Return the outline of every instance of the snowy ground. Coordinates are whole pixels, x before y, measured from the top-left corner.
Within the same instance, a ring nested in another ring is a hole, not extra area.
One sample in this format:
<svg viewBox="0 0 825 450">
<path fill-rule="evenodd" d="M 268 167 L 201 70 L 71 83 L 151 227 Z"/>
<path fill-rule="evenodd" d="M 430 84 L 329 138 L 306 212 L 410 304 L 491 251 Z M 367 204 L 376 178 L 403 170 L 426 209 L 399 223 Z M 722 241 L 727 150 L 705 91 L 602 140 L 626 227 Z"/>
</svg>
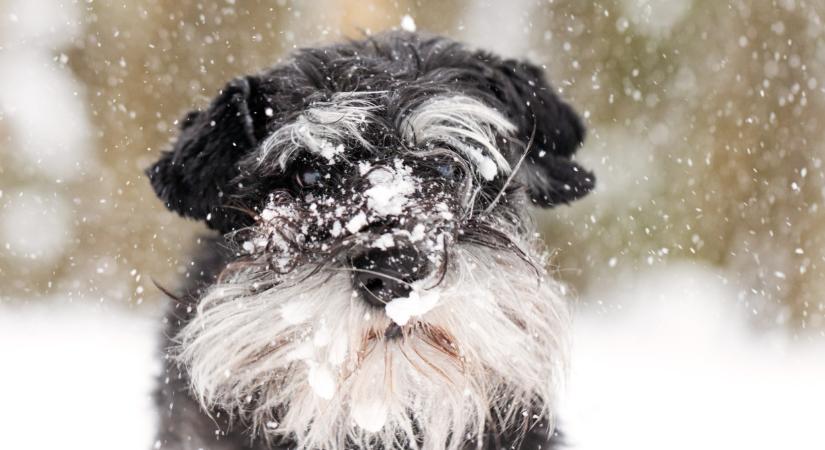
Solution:
<svg viewBox="0 0 825 450">
<path fill-rule="evenodd" d="M 573 449 L 592 450 L 617 449 L 796 449 L 825 449 L 822 427 L 825 419 L 825 345 L 820 337 L 818 343 L 752 333 L 732 304 L 733 293 L 706 269 L 687 266 L 649 272 L 588 295 L 593 302 L 611 296 L 610 307 L 578 311 L 575 332 L 574 364 L 563 414 L 564 425 Z M 150 396 L 156 321 L 140 315 L 75 306 L 0 307 L 0 400 L 0 449 L 149 449 L 154 426 Z"/>
<path fill-rule="evenodd" d="M 592 295 L 594 300 L 610 298 L 609 312 L 579 311 L 575 328 L 572 370 L 563 420 L 573 448 L 592 450 L 623 449 L 693 450 L 700 449 L 785 449 L 804 450 L 825 449 L 825 340 L 821 336 L 795 340 L 783 335 L 758 333 L 748 328 L 743 316 L 749 312 L 734 307 L 735 292 L 710 271 L 696 266 L 680 266 L 662 270 L 655 270 Z"/>
<path fill-rule="evenodd" d="M 153 360 L 155 325 L 144 317 L 112 311 L 105 312 L 81 306 L 15 307 L 2 306 L 0 314 L 0 449 L 19 450 L 81 450 L 149 450 L 154 429 L 149 394 L 156 365 Z"/>
</svg>

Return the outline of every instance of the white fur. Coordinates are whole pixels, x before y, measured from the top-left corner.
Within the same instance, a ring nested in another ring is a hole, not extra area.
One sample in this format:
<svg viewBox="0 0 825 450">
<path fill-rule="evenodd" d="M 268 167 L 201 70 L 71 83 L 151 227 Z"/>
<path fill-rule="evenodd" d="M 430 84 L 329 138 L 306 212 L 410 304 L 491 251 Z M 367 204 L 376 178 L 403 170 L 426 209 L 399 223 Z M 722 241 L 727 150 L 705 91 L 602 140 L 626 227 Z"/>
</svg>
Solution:
<svg viewBox="0 0 825 450">
<path fill-rule="evenodd" d="M 401 130 L 405 139 L 416 144 L 433 140 L 444 143 L 457 150 L 476 166 L 477 172 L 489 181 L 498 173 L 508 174 L 510 170 L 509 163 L 498 149 L 496 141 L 498 135 L 505 137 L 516 131 L 516 127 L 499 112 L 476 99 L 467 96 L 455 95 L 436 97 L 425 102 L 413 111 L 401 124 Z"/>
<path fill-rule="evenodd" d="M 262 144 L 258 162 L 262 163 L 270 159 L 270 154 L 275 153 L 274 161 L 284 168 L 295 151 L 301 149 L 325 157 L 331 162 L 338 156 L 346 152 L 341 143 L 347 137 L 355 138 L 364 148 L 370 149 L 374 146 L 362 136 L 363 127 L 374 118 L 373 112 L 380 107 L 372 100 L 375 96 L 386 94 L 382 91 L 369 91 L 365 92 L 341 92 L 334 94 L 329 102 L 320 102 L 313 104 L 294 121 L 281 127 L 270 135 Z"/>
<path fill-rule="evenodd" d="M 567 312 L 564 287 L 544 273 L 536 278 L 534 268 L 512 253 L 469 245 L 452 247 L 449 270 L 443 282 L 433 289 L 440 297 L 437 306 L 403 326 L 403 337 L 387 340 L 383 333 L 392 323 L 383 310 L 373 308 L 353 294 L 348 271 L 333 269 L 307 278 L 300 268 L 281 280 L 257 264 L 241 269 L 210 290 L 200 302 L 195 318 L 179 333 L 178 361 L 189 370 L 193 391 L 207 410 L 216 407 L 239 414 L 266 438 L 288 437 L 295 440 L 299 449 L 341 449 L 348 441 L 366 448 L 377 444 L 387 448 L 457 449 L 466 435 L 478 439 L 488 424 L 521 426 L 537 408 L 543 419 L 551 420 L 556 392 L 562 380 L 566 357 Z M 525 244 L 540 268 L 544 262 L 535 248 Z M 420 447 L 415 441 L 414 428 L 425 439 Z"/>
<path fill-rule="evenodd" d="M 517 128 L 499 112 L 476 99 L 461 95 L 435 97 L 426 101 L 404 118 L 398 125 L 404 139 L 415 146 L 431 142 L 440 143 L 456 150 L 474 166 L 478 175 L 487 180 L 491 180 L 499 174 L 509 175 L 511 168 L 504 155 L 498 150 L 497 141 L 499 137 L 508 138 Z M 271 160 L 283 169 L 298 150 L 303 150 L 321 156 L 332 162 L 349 151 L 342 144 L 347 138 L 356 140 L 364 149 L 373 150 L 374 146 L 363 135 L 365 125 L 374 119 L 381 106 L 378 97 L 387 93 L 382 91 L 362 92 L 342 92 L 334 94 L 330 101 L 314 103 L 294 121 L 283 126 L 273 133 L 262 143 L 260 153 L 256 156 L 258 165 Z"/>
</svg>

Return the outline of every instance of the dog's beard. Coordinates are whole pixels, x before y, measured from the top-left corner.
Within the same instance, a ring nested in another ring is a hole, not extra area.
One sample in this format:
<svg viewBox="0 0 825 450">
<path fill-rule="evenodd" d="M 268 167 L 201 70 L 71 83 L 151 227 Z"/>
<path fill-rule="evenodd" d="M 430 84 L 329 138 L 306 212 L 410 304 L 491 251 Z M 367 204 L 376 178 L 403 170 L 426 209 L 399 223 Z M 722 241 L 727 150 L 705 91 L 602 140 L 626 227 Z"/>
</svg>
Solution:
<svg viewBox="0 0 825 450">
<path fill-rule="evenodd" d="M 267 287 L 275 275 L 256 265 L 237 270 L 205 294 L 192 321 L 178 335 L 177 359 L 189 373 L 192 389 L 206 410 L 219 410 L 252 427 L 258 437 L 293 440 L 298 448 L 344 448 L 348 445 L 387 448 L 456 449 L 467 440 L 480 440 L 485 432 L 509 429 L 526 430 L 534 420 L 551 421 L 555 394 L 561 384 L 566 358 L 567 313 L 564 287 L 538 268 L 543 261 L 529 261 L 515 253 L 462 243 L 452 248 L 446 276 L 427 293 L 438 296 L 438 304 L 420 317 L 413 317 L 398 336 L 389 336 L 393 323 L 382 309 L 375 309 L 353 294 L 349 272 L 330 268 L 309 277 L 298 268 L 278 284 Z"/>
</svg>

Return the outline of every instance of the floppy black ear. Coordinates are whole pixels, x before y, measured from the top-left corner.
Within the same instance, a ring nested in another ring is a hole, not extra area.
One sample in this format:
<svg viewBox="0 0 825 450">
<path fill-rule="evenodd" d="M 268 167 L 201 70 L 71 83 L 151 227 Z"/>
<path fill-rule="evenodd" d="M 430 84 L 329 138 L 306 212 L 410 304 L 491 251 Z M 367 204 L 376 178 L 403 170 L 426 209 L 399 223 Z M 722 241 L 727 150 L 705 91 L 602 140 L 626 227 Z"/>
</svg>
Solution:
<svg viewBox="0 0 825 450">
<path fill-rule="evenodd" d="M 191 112 L 181 121 L 180 133 L 171 150 L 163 152 L 160 160 L 146 170 L 155 191 L 169 209 L 185 217 L 206 221 L 209 227 L 225 232 L 237 227 L 248 220 L 243 213 L 231 208 L 230 199 L 239 187 L 230 183 L 239 175 L 238 161 L 259 145 L 255 132 L 254 115 L 259 117 L 252 105 L 256 79 L 252 77 L 242 77 L 229 82 L 205 110 Z"/>
<path fill-rule="evenodd" d="M 538 206 L 547 207 L 568 203 L 584 196 L 595 187 L 595 176 L 570 159 L 584 140 L 585 128 L 576 112 L 554 93 L 544 76 L 542 69 L 530 63 L 512 60 L 504 60 L 495 64 L 494 89 L 500 100 L 504 102 L 510 117 L 518 127 L 520 136 L 525 142 L 533 135 L 533 142 L 517 176 L 527 186 L 532 202 Z M 511 163 L 515 164 L 523 155 L 515 154 L 511 156 Z"/>
</svg>

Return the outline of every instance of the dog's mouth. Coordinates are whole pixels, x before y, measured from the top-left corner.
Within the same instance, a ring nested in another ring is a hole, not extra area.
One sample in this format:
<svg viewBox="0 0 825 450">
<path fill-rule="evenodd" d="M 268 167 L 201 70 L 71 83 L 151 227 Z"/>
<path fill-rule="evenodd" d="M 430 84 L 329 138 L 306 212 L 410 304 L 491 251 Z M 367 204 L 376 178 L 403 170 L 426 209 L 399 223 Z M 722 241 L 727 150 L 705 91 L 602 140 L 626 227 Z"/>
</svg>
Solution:
<svg viewBox="0 0 825 450">
<path fill-rule="evenodd" d="M 404 339 L 405 335 L 405 331 L 409 333 L 413 332 L 416 328 L 429 329 L 429 325 L 422 321 L 412 325 L 410 324 L 400 325 L 395 322 L 391 322 L 384 331 L 384 340 L 389 341 L 387 342 Z M 438 335 L 445 336 L 448 334 L 442 330 Z"/>
<path fill-rule="evenodd" d="M 387 325 L 383 332 L 379 332 L 380 328 L 371 330 L 365 334 L 357 353 L 365 355 L 373 351 L 375 345 L 394 345 L 403 355 L 407 352 L 412 352 L 421 357 L 421 350 L 417 349 L 419 343 L 452 361 L 452 365 L 456 367 L 463 367 L 460 348 L 455 338 L 447 329 L 442 326 L 431 323 L 423 317 L 402 325 L 392 321 Z M 403 356 L 410 360 L 409 356 Z M 426 357 L 424 361 L 426 365 Z"/>
<path fill-rule="evenodd" d="M 384 338 L 390 341 L 396 339 L 401 338 L 403 333 L 401 326 L 395 323 L 391 323 L 386 329 L 384 333 Z"/>
</svg>

